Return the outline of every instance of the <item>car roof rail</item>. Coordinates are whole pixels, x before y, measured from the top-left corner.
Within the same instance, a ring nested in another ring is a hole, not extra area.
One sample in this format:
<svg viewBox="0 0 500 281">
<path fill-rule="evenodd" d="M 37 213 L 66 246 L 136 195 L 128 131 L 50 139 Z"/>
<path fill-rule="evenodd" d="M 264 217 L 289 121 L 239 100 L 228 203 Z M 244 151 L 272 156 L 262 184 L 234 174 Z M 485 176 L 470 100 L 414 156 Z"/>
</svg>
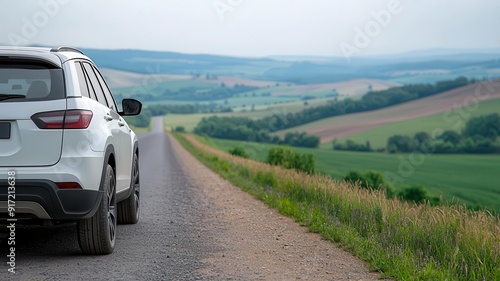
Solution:
<svg viewBox="0 0 500 281">
<path fill-rule="evenodd" d="M 55 47 L 50 50 L 52 52 L 78 52 L 76 53 L 85 54 L 82 51 L 76 48 L 67 46 L 58 46 L 60 47 Z"/>
</svg>

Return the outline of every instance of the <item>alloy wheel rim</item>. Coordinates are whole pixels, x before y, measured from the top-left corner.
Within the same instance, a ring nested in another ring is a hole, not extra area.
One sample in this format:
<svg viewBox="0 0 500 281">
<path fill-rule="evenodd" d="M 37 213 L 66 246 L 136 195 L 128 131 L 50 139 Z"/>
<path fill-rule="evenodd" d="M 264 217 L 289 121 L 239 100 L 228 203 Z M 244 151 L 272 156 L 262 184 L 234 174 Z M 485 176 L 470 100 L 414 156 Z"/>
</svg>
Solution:
<svg viewBox="0 0 500 281">
<path fill-rule="evenodd" d="M 115 239 L 116 233 L 116 224 L 117 220 L 116 209 L 116 201 L 115 194 L 114 190 L 116 185 L 114 177 L 111 177 L 110 182 L 110 186 L 108 195 L 108 217 L 109 237 L 111 242 L 113 243 Z"/>
<path fill-rule="evenodd" d="M 139 212 L 140 196 L 139 176 L 138 162 L 138 159 L 136 157 L 134 164 L 134 199 L 136 210 L 136 214 L 137 216 Z"/>
</svg>

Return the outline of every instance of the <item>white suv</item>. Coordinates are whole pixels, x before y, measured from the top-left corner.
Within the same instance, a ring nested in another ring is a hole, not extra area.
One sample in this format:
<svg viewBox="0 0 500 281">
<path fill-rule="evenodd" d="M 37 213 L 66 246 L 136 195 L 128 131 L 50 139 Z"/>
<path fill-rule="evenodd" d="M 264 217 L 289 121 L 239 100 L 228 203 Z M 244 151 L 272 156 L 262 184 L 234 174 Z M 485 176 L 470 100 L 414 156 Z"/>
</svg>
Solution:
<svg viewBox="0 0 500 281">
<path fill-rule="evenodd" d="M 71 47 L 47 48 L 0 47 L 0 215 L 3 221 L 17 220 L 17 223 L 49 225 L 76 221 L 79 245 L 85 254 L 108 254 L 114 250 L 117 222 L 133 224 L 139 220 L 139 154 L 137 138 L 122 116 L 138 115 L 142 107 L 141 102 L 131 99 L 124 99 L 119 110 L 109 89 L 94 63 L 80 51 Z"/>
</svg>

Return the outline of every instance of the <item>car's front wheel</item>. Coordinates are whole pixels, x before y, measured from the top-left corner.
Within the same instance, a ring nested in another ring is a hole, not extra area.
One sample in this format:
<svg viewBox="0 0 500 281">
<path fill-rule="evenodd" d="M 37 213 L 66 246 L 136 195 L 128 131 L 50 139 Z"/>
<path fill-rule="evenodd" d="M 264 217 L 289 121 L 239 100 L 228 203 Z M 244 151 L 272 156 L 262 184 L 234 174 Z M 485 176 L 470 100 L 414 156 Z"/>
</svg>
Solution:
<svg viewBox="0 0 500 281">
<path fill-rule="evenodd" d="M 103 186 L 104 193 L 101 200 L 99 207 L 95 214 L 91 218 L 78 221 L 77 226 L 78 241 L 82 252 L 86 254 L 109 254 L 113 252 L 116 238 L 117 220 L 116 183 L 115 174 L 113 168 L 107 164 Z"/>
<path fill-rule="evenodd" d="M 118 222 L 122 224 L 133 224 L 137 223 L 139 219 L 140 203 L 140 187 L 139 164 L 139 158 L 136 152 L 133 159 L 131 181 L 130 187 L 132 191 L 129 197 L 118 204 Z"/>
</svg>

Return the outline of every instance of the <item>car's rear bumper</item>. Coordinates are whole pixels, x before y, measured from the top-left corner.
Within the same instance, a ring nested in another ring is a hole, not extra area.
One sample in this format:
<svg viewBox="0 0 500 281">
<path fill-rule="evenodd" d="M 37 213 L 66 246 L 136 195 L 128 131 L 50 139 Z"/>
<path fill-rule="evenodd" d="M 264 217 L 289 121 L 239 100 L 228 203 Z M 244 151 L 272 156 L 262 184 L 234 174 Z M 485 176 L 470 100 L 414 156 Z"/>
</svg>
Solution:
<svg viewBox="0 0 500 281">
<path fill-rule="evenodd" d="M 17 180 L 15 184 L 15 218 L 31 218 L 57 220 L 75 220 L 88 218 L 92 216 L 98 208 L 103 192 L 101 191 L 78 189 L 59 189 L 54 182 L 45 180 Z M 9 185 L 6 182 L 0 181 L 0 217 L 4 219 L 8 218 L 8 198 L 8 189 Z"/>
</svg>

